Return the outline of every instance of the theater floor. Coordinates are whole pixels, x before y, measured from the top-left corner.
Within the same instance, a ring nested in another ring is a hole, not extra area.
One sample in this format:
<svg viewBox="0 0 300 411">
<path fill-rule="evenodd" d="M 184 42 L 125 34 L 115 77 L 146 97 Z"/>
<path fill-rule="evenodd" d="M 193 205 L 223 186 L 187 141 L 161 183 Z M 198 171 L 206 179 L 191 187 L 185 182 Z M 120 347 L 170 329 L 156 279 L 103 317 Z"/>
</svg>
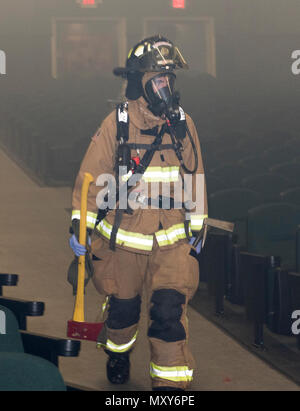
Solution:
<svg viewBox="0 0 300 411">
<path fill-rule="evenodd" d="M 67 320 L 71 319 L 74 300 L 71 287 L 66 280 L 68 266 L 73 257 L 68 245 L 68 230 L 70 222 L 68 209 L 71 202 L 71 190 L 67 188 L 48 188 L 40 187 L 34 182 L 12 161 L 0 149 L 0 183 L 1 191 L 0 214 L 0 272 L 18 273 L 21 278 L 17 287 L 5 288 L 4 294 L 8 296 L 46 302 L 46 309 L 44 317 L 29 318 L 28 325 L 29 330 L 54 336 L 65 337 Z M 189 311 L 190 343 L 197 365 L 192 390 L 199 391 L 265 390 L 280 391 L 300 390 L 298 386 L 242 347 L 190 307 Z M 108 383 L 105 376 L 105 367 L 106 357 L 103 351 L 95 349 L 95 344 L 91 342 L 83 342 L 79 358 L 60 358 L 60 369 L 65 380 L 92 389 L 114 391 L 150 391 L 150 382 L 148 373 L 149 355 L 148 344 L 146 340 L 146 316 L 143 308 L 138 342 L 132 356 L 131 382 L 123 386 L 113 386 Z M 94 322 L 102 303 L 102 298 L 98 296 L 91 282 L 87 287 L 86 302 L 86 320 Z"/>
</svg>

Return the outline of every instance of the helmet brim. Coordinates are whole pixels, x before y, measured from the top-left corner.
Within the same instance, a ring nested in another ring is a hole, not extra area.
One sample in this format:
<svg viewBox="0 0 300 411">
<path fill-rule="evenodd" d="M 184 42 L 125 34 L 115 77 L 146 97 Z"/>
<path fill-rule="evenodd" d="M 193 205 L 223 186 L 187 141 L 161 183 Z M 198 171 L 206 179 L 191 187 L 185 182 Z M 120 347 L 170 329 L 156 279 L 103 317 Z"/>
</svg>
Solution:
<svg viewBox="0 0 300 411">
<path fill-rule="evenodd" d="M 129 71 L 128 68 L 122 67 L 117 67 L 113 69 L 113 74 L 118 77 L 121 77 L 126 78 Z"/>
<path fill-rule="evenodd" d="M 114 75 L 126 78 L 129 73 L 134 73 L 139 72 L 143 73 L 148 72 L 167 72 L 179 69 L 188 69 L 189 67 L 178 48 L 168 41 L 159 41 L 152 44 L 148 43 L 139 45 L 130 51 L 129 56 L 127 60 L 126 67 L 118 67 L 113 70 Z M 144 51 L 147 44 L 147 52 Z"/>
</svg>

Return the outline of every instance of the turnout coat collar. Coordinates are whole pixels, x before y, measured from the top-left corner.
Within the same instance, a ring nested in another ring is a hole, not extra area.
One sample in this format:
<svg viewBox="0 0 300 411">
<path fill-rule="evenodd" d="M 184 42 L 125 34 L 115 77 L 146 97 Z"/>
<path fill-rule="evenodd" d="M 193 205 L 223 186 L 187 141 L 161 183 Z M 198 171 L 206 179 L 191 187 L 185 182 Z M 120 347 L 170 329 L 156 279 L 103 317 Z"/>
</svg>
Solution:
<svg viewBox="0 0 300 411">
<path fill-rule="evenodd" d="M 153 115 L 148 108 L 147 109 L 148 104 L 144 98 L 145 97 L 141 97 L 137 100 L 128 100 L 128 111 L 130 120 L 138 129 L 143 130 L 150 129 L 156 126 L 161 126 L 165 123 L 165 119 L 160 118 Z"/>
</svg>

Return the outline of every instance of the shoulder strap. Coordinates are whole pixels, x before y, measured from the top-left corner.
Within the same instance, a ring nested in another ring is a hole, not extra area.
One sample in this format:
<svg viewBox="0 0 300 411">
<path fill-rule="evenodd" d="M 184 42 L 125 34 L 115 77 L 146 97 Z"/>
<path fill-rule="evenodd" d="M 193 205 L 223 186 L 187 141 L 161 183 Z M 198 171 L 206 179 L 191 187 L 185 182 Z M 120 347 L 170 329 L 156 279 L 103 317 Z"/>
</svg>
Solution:
<svg viewBox="0 0 300 411">
<path fill-rule="evenodd" d="M 117 193 L 117 203 L 123 195 L 127 195 L 127 199 L 130 192 L 134 187 L 130 184 L 134 179 L 137 184 L 141 179 L 145 171 L 151 162 L 155 152 L 161 144 L 163 136 L 166 130 L 167 125 L 164 124 L 151 145 L 150 149 L 146 151 L 143 157 L 134 172 L 130 177 L 127 182 L 122 185 Z M 115 219 L 110 238 L 110 248 L 114 251 L 115 249 L 117 233 L 121 224 L 122 218 L 125 210 L 117 208 L 116 210 Z M 133 175 L 138 175 L 138 178 L 133 177 Z M 130 187 L 128 190 L 128 186 Z"/>
<path fill-rule="evenodd" d="M 128 107 L 128 103 L 126 102 L 118 105 L 117 104 L 116 111 L 117 132 L 117 141 L 122 142 L 127 142 L 129 138 L 129 122 Z"/>
<path fill-rule="evenodd" d="M 134 143 L 128 143 L 128 146 L 132 149 L 136 150 L 139 149 L 143 149 L 148 150 L 152 148 L 152 144 Z M 162 144 L 158 146 L 157 149 L 159 151 L 171 149 L 175 150 L 174 149 L 174 145 L 172 144 Z"/>
</svg>

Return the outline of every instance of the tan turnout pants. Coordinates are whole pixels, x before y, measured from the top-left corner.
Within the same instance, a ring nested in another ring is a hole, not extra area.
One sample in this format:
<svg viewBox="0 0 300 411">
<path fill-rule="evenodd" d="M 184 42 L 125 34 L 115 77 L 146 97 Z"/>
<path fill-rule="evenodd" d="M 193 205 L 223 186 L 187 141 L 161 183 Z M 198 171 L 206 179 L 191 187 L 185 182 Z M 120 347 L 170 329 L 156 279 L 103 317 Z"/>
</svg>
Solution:
<svg viewBox="0 0 300 411">
<path fill-rule="evenodd" d="M 97 237 L 92 244 L 92 253 L 101 260 L 93 261 L 95 272 L 93 279 L 94 284 L 99 293 L 108 296 L 113 296 L 118 300 L 126 300 L 133 299 L 138 295 L 142 296 L 143 288 L 145 286 L 147 302 L 150 350 L 151 354 L 150 373 L 153 387 L 164 386 L 186 389 L 192 380 L 194 361 L 188 347 L 187 304 L 194 294 L 198 286 L 199 278 L 199 269 L 197 260 L 189 255 L 191 248 L 187 241 L 181 241 L 176 248 L 164 250 L 155 244 L 151 255 L 147 255 L 130 252 L 121 249 L 111 250 L 107 241 Z M 138 326 L 137 321 L 129 326 L 109 328 L 106 324 L 104 347 L 109 350 L 123 352 L 131 350 L 135 342 Z"/>
</svg>

